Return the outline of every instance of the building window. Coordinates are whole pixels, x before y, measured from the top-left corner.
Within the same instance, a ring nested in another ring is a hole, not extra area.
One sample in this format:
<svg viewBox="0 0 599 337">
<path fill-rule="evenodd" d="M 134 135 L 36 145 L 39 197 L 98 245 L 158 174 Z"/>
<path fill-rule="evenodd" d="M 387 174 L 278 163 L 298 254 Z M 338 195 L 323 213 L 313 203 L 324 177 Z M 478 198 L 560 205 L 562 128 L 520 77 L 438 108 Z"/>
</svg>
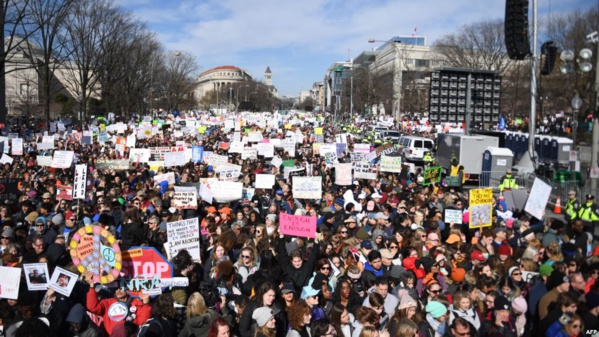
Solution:
<svg viewBox="0 0 599 337">
<path fill-rule="evenodd" d="M 20 94 L 23 95 L 27 95 L 29 91 L 28 84 L 24 83 L 21 83 L 20 86 Z"/>
<path fill-rule="evenodd" d="M 415 66 L 418 67 L 424 67 L 428 68 L 430 65 L 430 61 L 428 60 L 416 59 L 415 62 Z"/>
</svg>

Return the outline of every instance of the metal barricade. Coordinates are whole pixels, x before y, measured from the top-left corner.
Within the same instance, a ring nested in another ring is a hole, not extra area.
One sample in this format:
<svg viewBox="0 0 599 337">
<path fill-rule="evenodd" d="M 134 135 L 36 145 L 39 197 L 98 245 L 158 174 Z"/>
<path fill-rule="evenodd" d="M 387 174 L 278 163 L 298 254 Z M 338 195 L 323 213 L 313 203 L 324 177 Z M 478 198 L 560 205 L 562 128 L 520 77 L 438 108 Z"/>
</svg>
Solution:
<svg viewBox="0 0 599 337">
<path fill-rule="evenodd" d="M 479 188 L 486 188 L 490 187 L 496 189 L 498 189 L 501 182 L 501 178 L 505 175 L 505 171 L 482 171 L 479 177 Z M 521 187 L 527 186 L 527 177 L 519 175 L 512 176 L 516 180 L 516 184 Z"/>
</svg>

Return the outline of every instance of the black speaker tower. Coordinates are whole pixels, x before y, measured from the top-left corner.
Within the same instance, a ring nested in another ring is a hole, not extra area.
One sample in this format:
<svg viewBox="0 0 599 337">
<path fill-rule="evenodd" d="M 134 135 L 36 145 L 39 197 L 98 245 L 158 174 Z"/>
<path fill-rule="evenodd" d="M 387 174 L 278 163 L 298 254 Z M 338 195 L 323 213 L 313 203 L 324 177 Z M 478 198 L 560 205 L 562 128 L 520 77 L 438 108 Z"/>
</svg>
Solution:
<svg viewBox="0 0 599 337">
<path fill-rule="evenodd" d="M 531 54 L 528 33 L 528 18 L 529 0 L 506 0 L 505 22 L 504 24 L 505 44 L 509 58 L 513 60 L 522 60 Z"/>
</svg>

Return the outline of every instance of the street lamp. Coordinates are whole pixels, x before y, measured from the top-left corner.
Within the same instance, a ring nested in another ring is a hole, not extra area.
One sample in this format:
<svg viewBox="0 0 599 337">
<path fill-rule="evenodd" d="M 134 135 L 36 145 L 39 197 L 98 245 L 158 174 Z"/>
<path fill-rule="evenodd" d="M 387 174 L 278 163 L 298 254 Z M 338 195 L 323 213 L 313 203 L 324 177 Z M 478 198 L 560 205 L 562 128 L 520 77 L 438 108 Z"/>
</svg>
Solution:
<svg viewBox="0 0 599 337">
<path fill-rule="evenodd" d="M 401 110 L 402 84 L 403 79 L 401 65 L 401 52 L 399 48 L 401 41 L 392 41 L 395 49 L 396 54 L 394 58 L 394 79 L 393 83 L 395 98 L 395 112 L 394 116 L 397 123 L 400 119 L 401 115 L 400 109 Z M 367 42 L 372 43 L 378 42 L 385 43 L 390 41 L 377 40 L 373 38 L 369 38 Z"/>
<path fill-rule="evenodd" d="M 572 98 L 571 102 L 571 106 L 573 110 L 573 120 L 572 124 L 573 132 L 573 136 L 572 136 L 574 148 L 576 148 L 577 135 L 578 123 L 578 114 L 581 107 L 583 103 L 583 101 L 579 96 L 577 92 L 573 98 Z M 576 180 L 575 179 L 574 165 L 572 165 L 571 170 L 572 176 L 572 180 Z"/>
</svg>

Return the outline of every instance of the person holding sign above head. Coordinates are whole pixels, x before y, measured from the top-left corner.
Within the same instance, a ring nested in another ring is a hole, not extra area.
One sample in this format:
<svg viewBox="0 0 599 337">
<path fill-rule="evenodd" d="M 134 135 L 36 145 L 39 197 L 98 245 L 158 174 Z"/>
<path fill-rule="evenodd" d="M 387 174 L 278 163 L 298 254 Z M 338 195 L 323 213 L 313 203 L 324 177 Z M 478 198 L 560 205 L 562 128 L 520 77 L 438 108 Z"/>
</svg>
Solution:
<svg viewBox="0 0 599 337">
<path fill-rule="evenodd" d="M 152 309 L 149 303 L 150 299 L 150 295 L 144 294 L 140 294 L 140 299 L 134 298 L 130 298 L 123 286 L 117 289 L 113 298 L 106 298 L 99 301 L 93 279 L 94 273 L 89 271 L 84 274 L 84 280 L 90 287 L 86 297 L 87 310 L 93 314 L 98 315 L 102 317 L 104 326 L 109 335 L 117 325 L 123 324 L 127 321 L 131 321 L 139 326 L 146 322 L 152 315 Z"/>
</svg>

